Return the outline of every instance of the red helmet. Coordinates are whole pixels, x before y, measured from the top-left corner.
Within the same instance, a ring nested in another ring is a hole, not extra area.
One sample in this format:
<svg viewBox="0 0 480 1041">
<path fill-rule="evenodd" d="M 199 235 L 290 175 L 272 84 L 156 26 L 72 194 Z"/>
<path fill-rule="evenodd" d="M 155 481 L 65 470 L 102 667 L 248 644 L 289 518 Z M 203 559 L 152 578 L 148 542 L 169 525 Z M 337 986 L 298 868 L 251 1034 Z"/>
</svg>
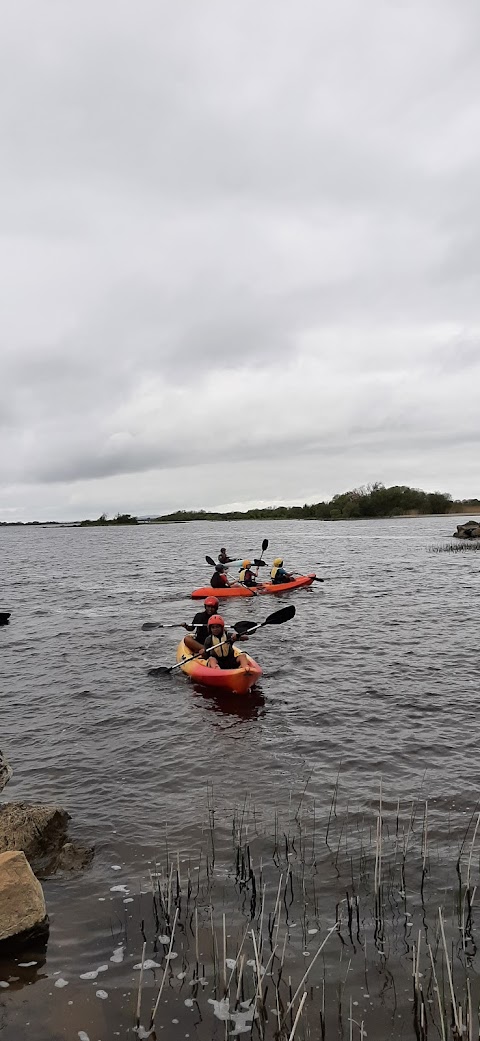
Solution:
<svg viewBox="0 0 480 1041">
<path fill-rule="evenodd" d="M 208 607 L 213 607 L 217 608 L 219 606 L 219 602 L 217 598 L 213 596 L 207 596 L 204 602 L 204 605 Z"/>
<path fill-rule="evenodd" d="M 211 616 L 208 620 L 208 627 L 211 627 L 215 625 L 221 626 L 223 629 L 225 624 L 223 617 L 216 614 Z"/>
</svg>

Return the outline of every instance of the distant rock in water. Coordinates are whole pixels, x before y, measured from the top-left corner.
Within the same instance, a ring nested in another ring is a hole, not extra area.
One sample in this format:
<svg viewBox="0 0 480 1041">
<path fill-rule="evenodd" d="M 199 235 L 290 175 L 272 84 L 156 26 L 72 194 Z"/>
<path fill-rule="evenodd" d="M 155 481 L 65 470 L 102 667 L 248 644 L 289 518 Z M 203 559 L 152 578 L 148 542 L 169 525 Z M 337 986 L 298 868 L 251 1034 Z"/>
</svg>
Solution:
<svg viewBox="0 0 480 1041">
<path fill-rule="evenodd" d="M 26 857 L 36 875 L 44 878 L 58 872 L 70 872 L 82 870 L 92 861 L 94 852 L 93 847 L 85 847 L 74 844 L 68 839 L 67 830 L 70 817 L 66 811 L 58 806 L 20 803 L 11 802 L 0 806 L 0 854 L 6 851 L 24 851 Z"/>
<path fill-rule="evenodd" d="M 457 526 L 457 530 L 452 536 L 456 538 L 465 539 L 480 538 L 480 521 L 475 520 L 471 520 Z"/>
</svg>

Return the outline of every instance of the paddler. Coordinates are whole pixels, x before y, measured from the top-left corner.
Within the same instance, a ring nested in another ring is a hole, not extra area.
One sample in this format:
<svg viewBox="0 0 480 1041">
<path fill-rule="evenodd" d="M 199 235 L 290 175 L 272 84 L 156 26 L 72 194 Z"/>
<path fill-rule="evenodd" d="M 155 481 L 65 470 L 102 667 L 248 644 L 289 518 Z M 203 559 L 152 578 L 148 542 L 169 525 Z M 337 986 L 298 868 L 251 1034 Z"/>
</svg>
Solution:
<svg viewBox="0 0 480 1041">
<path fill-rule="evenodd" d="M 238 584 L 234 582 L 230 583 L 225 572 L 225 568 L 223 564 L 217 564 L 209 584 L 214 588 L 229 588 L 230 586 Z"/>
<path fill-rule="evenodd" d="M 270 574 L 271 582 L 274 584 L 283 584 L 294 580 L 295 576 L 293 573 L 288 573 L 283 567 L 283 558 L 278 557 L 274 559 Z"/>
<path fill-rule="evenodd" d="M 222 547 L 218 556 L 218 560 L 222 565 L 226 565 L 231 562 L 232 562 L 234 558 L 231 558 L 227 555 L 226 548 Z"/>
<path fill-rule="evenodd" d="M 204 655 L 207 660 L 208 667 L 219 669 L 235 669 L 241 667 L 247 671 L 251 671 L 249 660 L 246 654 L 242 653 L 235 655 L 232 644 L 239 638 L 235 632 L 228 635 L 225 631 L 225 623 L 222 616 L 215 614 L 208 619 L 208 634 L 204 647 Z"/>
<path fill-rule="evenodd" d="M 196 613 L 191 624 L 183 623 L 185 629 L 190 629 L 195 625 L 195 630 L 193 635 L 188 635 L 184 637 L 184 645 L 194 654 L 202 650 L 208 635 L 208 622 L 211 616 L 218 612 L 219 602 L 217 598 L 213 596 L 208 596 L 204 601 L 204 610 Z"/>
<path fill-rule="evenodd" d="M 251 570 L 252 562 L 247 559 L 242 562 L 242 568 L 238 577 L 238 581 L 248 587 L 256 586 L 256 581 L 258 574 L 258 567 L 256 574 Z"/>
</svg>

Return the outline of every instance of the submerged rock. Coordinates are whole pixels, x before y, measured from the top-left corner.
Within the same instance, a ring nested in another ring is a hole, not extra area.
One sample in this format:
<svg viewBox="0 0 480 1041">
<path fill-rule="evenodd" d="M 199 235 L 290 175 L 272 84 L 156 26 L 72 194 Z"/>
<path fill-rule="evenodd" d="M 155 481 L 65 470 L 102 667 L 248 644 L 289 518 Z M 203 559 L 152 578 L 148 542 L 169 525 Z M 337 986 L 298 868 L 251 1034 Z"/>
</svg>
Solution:
<svg viewBox="0 0 480 1041">
<path fill-rule="evenodd" d="M 69 872 L 83 869 L 92 861 L 94 848 L 78 846 L 68 840 L 67 830 L 70 816 L 63 808 L 53 805 L 30 804 L 11 802 L 0 806 L 0 854 L 8 850 L 23 851 L 35 874 L 40 877 L 45 877 L 60 871 Z"/>
<path fill-rule="evenodd" d="M 453 537 L 463 539 L 480 538 L 480 521 L 475 520 L 471 520 L 458 525 L 456 531 L 453 535 Z"/>
<path fill-rule="evenodd" d="M 22 851 L 10 851 L 0 854 L 0 949 L 3 954 L 6 949 L 19 948 L 30 943 L 33 937 L 39 934 L 48 934 L 48 920 L 42 887 L 36 878 Z"/>
</svg>

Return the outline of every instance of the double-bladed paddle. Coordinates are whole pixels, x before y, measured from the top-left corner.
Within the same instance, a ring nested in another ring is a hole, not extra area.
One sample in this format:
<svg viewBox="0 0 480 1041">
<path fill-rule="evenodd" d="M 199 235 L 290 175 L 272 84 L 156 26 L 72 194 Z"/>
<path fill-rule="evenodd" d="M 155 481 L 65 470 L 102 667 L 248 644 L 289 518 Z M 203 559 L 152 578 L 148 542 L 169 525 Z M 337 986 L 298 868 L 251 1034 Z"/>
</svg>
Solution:
<svg viewBox="0 0 480 1041">
<path fill-rule="evenodd" d="M 266 566 L 266 562 L 261 559 L 254 559 L 252 564 L 257 567 Z M 206 555 L 205 560 L 206 558 L 206 563 L 214 567 L 218 566 L 217 565 L 212 557 Z M 228 569 L 229 565 L 223 565 L 224 569 Z"/>
<path fill-rule="evenodd" d="M 294 605 L 289 605 L 272 613 L 261 623 L 256 623 L 248 621 L 241 621 L 233 625 L 232 628 L 238 636 L 251 634 L 258 629 L 268 625 L 277 624 L 281 624 L 293 618 L 296 610 Z M 148 670 L 148 675 L 166 675 L 190 661 L 202 657 L 204 651 L 203 649 L 196 654 L 184 659 L 172 666 L 160 666 L 154 667 Z M 229 641 L 226 639 L 216 646 L 222 646 Z"/>
<path fill-rule="evenodd" d="M 189 631 L 192 631 L 198 626 L 191 624 L 177 622 L 173 623 L 149 622 L 144 622 L 141 627 L 143 631 L 149 631 L 158 628 L 170 628 L 181 627 L 185 628 Z"/>
</svg>

